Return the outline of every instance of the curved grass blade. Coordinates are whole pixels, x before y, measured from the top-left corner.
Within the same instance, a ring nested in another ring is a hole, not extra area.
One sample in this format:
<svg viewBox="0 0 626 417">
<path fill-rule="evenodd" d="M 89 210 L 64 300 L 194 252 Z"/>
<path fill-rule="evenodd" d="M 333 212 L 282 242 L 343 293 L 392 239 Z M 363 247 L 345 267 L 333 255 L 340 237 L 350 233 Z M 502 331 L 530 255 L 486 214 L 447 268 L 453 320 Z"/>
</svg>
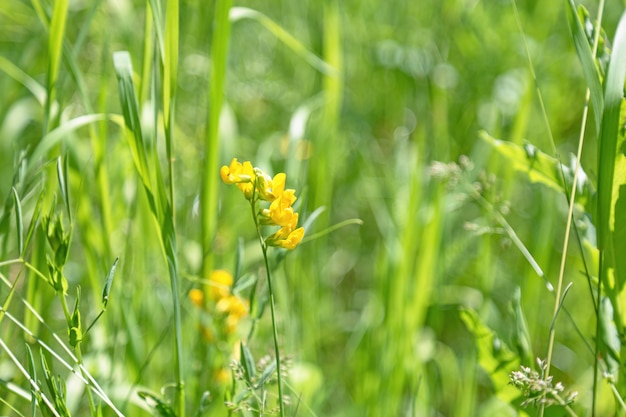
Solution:
<svg viewBox="0 0 626 417">
<path fill-rule="evenodd" d="M 44 136 L 33 152 L 29 160 L 28 169 L 31 170 L 34 168 L 34 164 L 38 162 L 45 154 L 48 150 L 61 141 L 71 132 L 79 128 L 92 123 L 108 120 L 117 124 L 122 128 L 124 125 L 124 121 L 119 115 L 113 114 L 89 114 L 74 118 L 53 130 Z"/>
<path fill-rule="evenodd" d="M 45 88 L 5 57 L 0 55 L 0 70 L 4 72 L 9 76 L 27 88 L 35 98 L 42 106 L 46 104 L 47 94 Z"/>
<path fill-rule="evenodd" d="M 255 10 L 243 7 L 233 7 L 230 12 L 230 20 L 234 22 L 247 18 L 258 22 L 263 26 L 299 56 L 320 72 L 326 75 L 337 75 L 337 70 L 329 64 L 310 51 L 297 39 L 275 22 L 265 15 Z"/>
</svg>

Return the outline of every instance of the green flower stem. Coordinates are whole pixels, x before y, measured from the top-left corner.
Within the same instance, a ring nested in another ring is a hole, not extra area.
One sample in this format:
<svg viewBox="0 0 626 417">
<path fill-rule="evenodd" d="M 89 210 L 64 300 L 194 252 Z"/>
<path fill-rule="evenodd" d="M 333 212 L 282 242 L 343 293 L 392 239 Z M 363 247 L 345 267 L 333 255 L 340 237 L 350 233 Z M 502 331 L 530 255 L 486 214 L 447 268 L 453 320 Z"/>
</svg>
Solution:
<svg viewBox="0 0 626 417">
<path fill-rule="evenodd" d="M 254 193 L 250 201 L 251 205 L 252 213 L 257 232 L 263 255 L 266 271 L 270 301 L 270 307 L 273 333 L 273 337 L 276 360 L 277 380 L 278 388 L 280 416 L 285 417 L 284 403 L 282 389 L 282 380 L 280 362 L 280 355 L 278 341 L 278 336 L 275 315 L 275 299 L 272 284 L 270 269 L 267 254 L 267 246 L 262 236 L 256 210 L 256 193 Z"/>
</svg>

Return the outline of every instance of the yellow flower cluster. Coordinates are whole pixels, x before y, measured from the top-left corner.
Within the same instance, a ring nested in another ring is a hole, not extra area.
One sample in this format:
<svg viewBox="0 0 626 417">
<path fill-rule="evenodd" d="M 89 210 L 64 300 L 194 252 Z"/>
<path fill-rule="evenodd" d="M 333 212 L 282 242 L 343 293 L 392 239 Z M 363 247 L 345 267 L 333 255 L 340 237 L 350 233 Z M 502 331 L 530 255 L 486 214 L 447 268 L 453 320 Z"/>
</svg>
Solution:
<svg viewBox="0 0 626 417">
<path fill-rule="evenodd" d="M 209 294 L 210 300 L 214 303 L 216 312 L 220 315 L 225 316 L 225 328 L 227 333 L 233 333 L 241 319 L 245 317 L 248 313 L 248 307 L 246 302 L 237 296 L 232 294 L 230 289 L 233 283 L 233 278 L 231 274 L 223 270 L 216 270 L 211 273 L 210 281 Z M 189 294 L 190 299 L 194 305 L 203 309 L 207 307 L 205 303 L 205 295 L 203 291 L 199 289 L 192 289 Z"/>
<path fill-rule="evenodd" d="M 255 167 L 248 161 L 241 163 L 234 157 L 229 166 L 223 166 L 220 170 L 220 176 L 225 184 L 235 184 L 244 194 L 247 199 L 254 205 L 259 199 L 270 203 L 269 208 L 261 209 L 257 216 L 261 225 L 273 225 L 280 226 L 280 230 L 264 239 L 267 245 L 290 249 L 294 249 L 301 241 L 304 235 L 304 227 L 297 227 L 298 215 L 292 207 L 297 198 L 293 189 L 285 189 L 286 179 L 286 173 L 278 173 L 272 178 L 260 169 Z"/>
</svg>

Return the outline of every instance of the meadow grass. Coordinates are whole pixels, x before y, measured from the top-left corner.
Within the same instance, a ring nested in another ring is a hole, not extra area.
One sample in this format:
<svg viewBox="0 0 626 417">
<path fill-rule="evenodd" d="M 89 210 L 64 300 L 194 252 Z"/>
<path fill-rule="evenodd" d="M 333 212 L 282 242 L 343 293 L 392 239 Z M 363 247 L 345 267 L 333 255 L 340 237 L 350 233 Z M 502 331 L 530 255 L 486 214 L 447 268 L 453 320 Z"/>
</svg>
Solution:
<svg viewBox="0 0 626 417">
<path fill-rule="evenodd" d="M 626 65 L 626 25 L 619 2 L 584 3 L 589 12 L 572 2 L 438 2 L 382 1 L 259 2 L 151 0 L 143 2 L 15 0 L 0 5 L 0 415 L 253 416 L 273 414 L 359 416 L 626 415 L 624 374 L 621 359 L 624 331 L 624 138 L 622 106 Z M 292 203 L 307 234 L 294 250 L 270 247 L 265 238 L 277 230 L 261 225 L 256 199 L 220 182 L 220 169 L 234 158 L 250 162 L 270 176 L 283 172 L 298 198 Z"/>
</svg>

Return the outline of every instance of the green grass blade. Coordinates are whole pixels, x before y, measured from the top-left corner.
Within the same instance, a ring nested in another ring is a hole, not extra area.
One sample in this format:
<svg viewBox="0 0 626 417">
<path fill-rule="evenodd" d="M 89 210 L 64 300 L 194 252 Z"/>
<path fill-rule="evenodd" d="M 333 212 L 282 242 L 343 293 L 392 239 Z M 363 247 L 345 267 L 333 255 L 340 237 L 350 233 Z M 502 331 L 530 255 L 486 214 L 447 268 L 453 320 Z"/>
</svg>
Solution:
<svg viewBox="0 0 626 417">
<path fill-rule="evenodd" d="M 212 266 L 212 254 L 213 241 L 216 229 L 218 193 L 218 176 L 220 147 L 219 132 L 219 121 L 224 97 L 225 79 L 230 31 L 229 13 L 231 9 L 232 0 L 218 0 L 215 9 L 215 19 L 211 50 L 211 64 L 209 92 L 209 108 L 207 132 L 205 146 L 206 158 L 202 183 L 201 199 L 202 215 L 202 245 L 204 255 L 202 269 L 204 276 L 209 276 Z"/>
<path fill-rule="evenodd" d="M 63 41 L 69 0 L 55 0 L 50 25 L 50 31 L 48 43 L 48 50 L 49 56 L 48 63 L 47 86 L 48 96 L 47 94 L 46 109 L 44 123 L 44 132 L 47 132 L 49 128 L 48 124 L 51 115 L 52 103 L 55 99 L 55 92 L 59 69 L 63 51 Z"/>
<path fill-rule="evenodd" d="M 178 78 L 179 42 L 179 0 L 169 0 L 167 3 L 166 18 L 165 47 L 163 85 L 163 110 L 167 159 L 169 180 L 170 184 L 169 191 L 169 200 L 171 205 L 175 206 L 174 198 L 175 194 L 174 169 L 174 138 L 176 89 Z"/>
<path fill-rule="evenodd" d="M 615 180 L 621 180 L 622 172 L 617 178 L 615 174 L 616 160 L 623 161 L 624 156 L 622 146 L 623 142 L 618 144 L 618 135 L 620 108 L 623 100 L 624 82 L 626 75 L 626 13 L 624 13 L 619 22 L 615 36 L 613 49 L 605 83 L 604 102 L 604 109 L 600 133 L 598 161 L 598 249 L 605 249 L 608 243 L 608 237 L 614 226 L 614 218 L 611 213 L 615 200 L 615 187 L 620 185 Z"/>
<path fill-rule="evenodd" d="M 277 38 L 298 55 L 310 64 L 314 68 L 326 75 L 336 75 L 337 71 L 329 64 L 310 51 L 297 39 L 275 22 L 265 15 L 255 10 L 243 7 L 232 7 L 230 14 L 230 21 L 235 22 L 244 19 L 250 19 L 258 22 Z"/>
<path fill-rule="evenodd" d="M 107 120 L 114 122 L 120 126 L 124 126 L 124 121 L 119 115 L 111 114 L 89 114 L 87 115 L 79 116 L 64 123 L 44 136 L 34 150 L 30 158 L 29 159 L 28 170 L 32 171 L 48 151 L 57 144 L 66 138 L 68 134 L 76 130 L 81 127 L 94 123 Z"/>
<path fill-rule="evenodd" d="M 20 68 L 14 64 L 5 57 L 0 54 L 0 71 L 2 71 L 28 89 L 35 98 L 42 106 L 45 105 L 47 94 L 45 88 L 34 79 L 32 78 Z"/>
<path fill-rule="evenodd" d="M 22 209 L 19 197 L 16 189 L 12 186 L 12 191 L 14 200 L 15 208 L 15 216 L 17 236 L 18 246 L 18 250 L 21 257 L 24 251 L 24 231 L 23 222 Z"/>
<path fill-rule="evenodd" d="M 518 368 L 520 364 L 518 356 L 509 349 L 507 345 L 500 340 L 495 332 L 484 324 L 476 312 L 470 309 L 462 308 L 460 312 L 460 317 L 470 333 L 473 337 L 476 344 L 478 360 L 478 365 L 486 371 L 492 381 L 498 396 L 507 402 L 512 400 L 518 396 L 517 390 L 509 384 L 509 370 Z"/>
<path fill-rule="evenodd" d="M 118 80 L 118 85 L 122 110 L 126 127 L 130 135 L 129 142 L 131 151 L 135 164 L 144 187 L 147 191 L 151 208 L 154 213 L 159 212 L 156 205 L 148 162 L 147 152 L 145 147 L 141 125 L 139 104 L 137 98 L 134 86 L 132 64 L 130 54 L 126 51 L 120 51 L 113 54 L 113 60 L 116 73 Z"/>
<path fill-rule="evenodd" d="M 593 56 L 593 54 L 575 6 L 573 0 L 566 0 L 566 9 L 568 22 L 575 47 L 590 93 L 591 101 L 594 108 L 595 121 L 597 129 L 600 128 L 604 105 L 602 87 L 599 74 Z"/>
<path fill-rule="evenodd" d="M 179 0 L 172 0 L 167 2 L 166 18 L 165 41 L 164 71 L 163 80 L 163 109 L 166 132 L 170 131 L 173 121 L 173 112 L 174 100 L 176 93 L 176 89 L 178 69 L 179 43 Z M 168 153 L 168 157 L 171 157 L 170 142 L 166 142 Z"/>
<path fill-rule="evenodd" d="M 70 223 L 71 223 L 72 219 L 71 209 L 69 195 L 69 188 L 67 180 L 67 164 L 64 164 L 60 155 L 57 159 L 57 174 L 59 186 Z"/>
</svg>

